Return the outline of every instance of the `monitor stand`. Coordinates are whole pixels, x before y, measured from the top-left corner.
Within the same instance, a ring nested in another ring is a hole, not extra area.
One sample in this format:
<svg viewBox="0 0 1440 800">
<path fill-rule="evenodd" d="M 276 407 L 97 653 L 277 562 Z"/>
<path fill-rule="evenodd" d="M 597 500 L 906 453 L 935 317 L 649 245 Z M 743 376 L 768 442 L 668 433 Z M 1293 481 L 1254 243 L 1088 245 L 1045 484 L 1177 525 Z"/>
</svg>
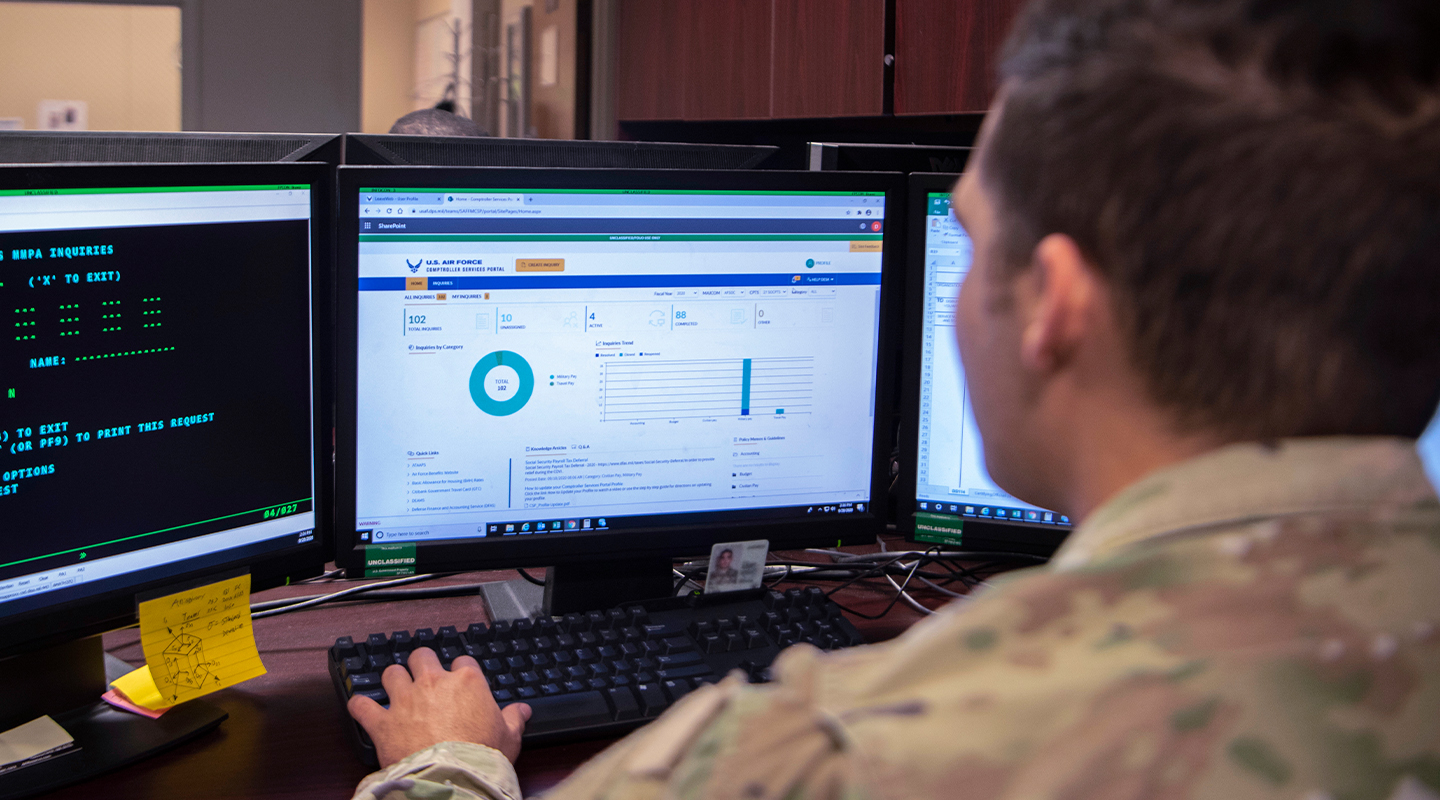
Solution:
<svg viewBox="0 0 1440 800">
<path fill-rule="evenodd" d="M 668 558 L 616 560 L 595 559 L 584 563 L 548 567 L 544 588 L 520 579 L 481 585 L 481 594 L 491 621 L 535 618 L 611 608 L 631 602 L 668 597 L 675 593 L 672 560 Z"/>
<path fill-rule="evenodd" d="M 51 791 L 64 785 L 82 781 L 151 756 L 214 730 L 229 714 L 204 700 L 193 700 L 174 707 L 156 720 L 117 709 L 98 699 L 109 683 L 134 667 L 105 653 L 99 635 L 0 660 L 0 688 L 5 698 L 0 715 L 0 732 L 48 714 L 73 737 L 78 749 L 45 761 L 0 775 L 0 799 L 18 798 Z"/>
</svg>

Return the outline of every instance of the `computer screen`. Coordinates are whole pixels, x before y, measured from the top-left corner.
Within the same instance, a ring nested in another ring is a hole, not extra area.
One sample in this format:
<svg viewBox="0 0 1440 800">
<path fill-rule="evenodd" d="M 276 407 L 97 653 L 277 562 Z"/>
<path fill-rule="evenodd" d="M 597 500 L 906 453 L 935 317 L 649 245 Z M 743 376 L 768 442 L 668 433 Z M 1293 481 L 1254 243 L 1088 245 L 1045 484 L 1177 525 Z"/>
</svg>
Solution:
<svg viewBox="0 0 1440 800">
<path fill-rule="evenodd" d="M 353 467 L 340 466 L 341 514 L 353 514 L 353 549 L 338 558 L 357 564 L 367 545 L 415 544 L 419 561 L 520 565 L 653 552 L 696 553 L 712 542 L 751 538 L 821 541 L 872 537 L 882 524 L 879 473 L 889 436 L 876 412 L 886 407 L 884 350 L 886 213 L 894 199 L 895 177 L 665 172 L 436 170 L 395 172 L 341 169 L 342 204 L 352 194 L 356 277 L 353 321 L 341 324 L 342 345 L 353 326 L 354 373 L 341 376 L 341 459 L 353 455 Z M 345 392 L 354 391 L 353 413 L 345 411 Z M 459 543 L 447 553 L 425 545 Z"/>
<path fill-rule="evenodd" d="M 6 332 L 0 344 L 0 624 L 0 654 L 31 642 L 89 633 L 133 621 L 135 592 L 214 570 L 247 564 L 264 573 L 318 571 L 325 559 L 316 532 L 322 492 L 316 481 L 314 383 L 311 342 L 312 240 L 325 234 L 323 220 L 312 219 L 318 196 L 328 195 L 323 167 L 309 165 L 0 168 L 0 297 Z"/>
<path fill-rule="evenodd" d="M 970 238 L 951 212 L 949 188 L 956 178 L 952 176 L 917 176 L 912 181 L 911 203 L 916 203 L 915 215 L 923 218 L 923 237 L 912 232 L 912 308 L 917 312 L 910 322 L 918 331 L 916 354 L 918 369 L 915 379 L 913 445 L 914 490 L 912 516 L 915 540 L 964 545 L 966 522 L 995 522 L 1069 529 L 1070 518 L 1015 498 L 996 485 L 985 470 L 981 438 L 976 424 L 955 335 L 956 298 L 960 286 L 971 266 L 973 251 Z"/>
</svg>

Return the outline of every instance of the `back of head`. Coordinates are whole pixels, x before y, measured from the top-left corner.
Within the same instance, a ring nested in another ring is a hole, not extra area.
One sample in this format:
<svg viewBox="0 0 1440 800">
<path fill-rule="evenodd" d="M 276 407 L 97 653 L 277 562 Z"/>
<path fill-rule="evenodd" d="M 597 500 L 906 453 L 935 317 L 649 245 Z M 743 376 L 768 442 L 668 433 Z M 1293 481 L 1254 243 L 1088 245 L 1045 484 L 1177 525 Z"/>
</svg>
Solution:
<svg viewBox="0 0 1440 800">
<path fill-rule="evenodd" d="M 1311 435 L 1420 435 L 1440 400 L 1440 32 L 1440 4 L 1432 0 L 1036 0 L 1017 21 L 1002 64 L 1002 103 L 985 151 L 984 185 L 998 202 L 1005 259 L 1016 270 L 1028 262 L 1035 243 L 1051 232 L 1072 236 L 1111 287 L 1134 366 L 1156 403 L 1171 411 L 1181 429 L 1214 431 L 1237 441 Z"/>
<path fill-rule="evenodd" d="M 487 135 L 472 120 L 438 108 L 428 108 L 411 112 L 398 119 L 389 131 L 390 134 L 424 135 L 433 136 L 483 136 Z"/>
</svg>

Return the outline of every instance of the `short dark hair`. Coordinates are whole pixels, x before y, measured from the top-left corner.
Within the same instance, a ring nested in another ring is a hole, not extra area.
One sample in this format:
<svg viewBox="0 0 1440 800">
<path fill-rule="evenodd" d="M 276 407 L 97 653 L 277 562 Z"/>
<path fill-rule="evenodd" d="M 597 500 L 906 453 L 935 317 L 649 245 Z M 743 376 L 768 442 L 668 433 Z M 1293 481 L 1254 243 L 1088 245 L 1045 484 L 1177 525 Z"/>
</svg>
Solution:
<svg viewBox="0 0 1440 800">
<path fill-rule="evenodd" d="M 982 181 L 998 205 L 1001 255 L 1012 270 L 1025 266 L 1040 239 L 1053 232 L 1071 236 L 1111 287 L 1134 364 L 1156 402 L 1172 411 L 1184 430 L 1214 430 L 1242 440 L 1313 435 L 1420 435 L 1440 400 L 1440 4 L 1433 0 L 1035 0 L 1018 19 L 1000 63 L 1003 102 L 987 144 Z"/>
<path fill-rule="evenodd" d="M 472 120 L 438 108 L 428 108 L 411 112 L 398 119 L 391 127 L 389 134 L 400 134 L 442 136 L 482 136 L 487 135 Z"/>
</svg>

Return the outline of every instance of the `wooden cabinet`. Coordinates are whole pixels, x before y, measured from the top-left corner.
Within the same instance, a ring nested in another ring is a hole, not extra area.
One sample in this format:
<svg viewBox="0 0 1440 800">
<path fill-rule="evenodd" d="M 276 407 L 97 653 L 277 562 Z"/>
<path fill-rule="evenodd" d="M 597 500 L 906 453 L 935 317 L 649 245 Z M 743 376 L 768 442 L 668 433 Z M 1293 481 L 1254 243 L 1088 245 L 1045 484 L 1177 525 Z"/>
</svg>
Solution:
<svg viewBox="0 0 1440 800">
<path fill-rule="evenodd" d="M 687 59 L 689 20 L 695 5 L 689 0 L 623 0 L 618 5 L 616 51 L 616 111 L 618 120 L 649 120 L 682 119 L 684 112 L 688 80 Z"/>
<path fill-rule="evenodd" d="M 1024 0 L 617 0 L 616 109 L 618 119 L 632 121 L 851 117 L 886 115 L 886 88 L 892 89 L 894 114 L 949 114 L 986 111 L 994 92 L 994 63 L 1011 21 Z M 894 85 L 886 87 L 887 14 L 893 19 Z"/>
<path fill-rule="evenodd" d="M 772 0 L 703 0 L 690 6 L 687 39 L 687 86 L 684 105 L 684 118 L 693 120 L 760 119 L 771 117 L 772 41 Z"/>
<path fill-rule="evenodd" d="M 868 116 L 883 114 L 884 82 L 885 0 L 774 0 L 772 117 L 795 117 Z"/>
<path fill-rule="evenodd" d="M 894 114 L 980 113 L 988 109 L 996 88 L 995 69 L 997 59 L 1010 26 L 1024 0 L 895 0 Z"/>
</svg>

